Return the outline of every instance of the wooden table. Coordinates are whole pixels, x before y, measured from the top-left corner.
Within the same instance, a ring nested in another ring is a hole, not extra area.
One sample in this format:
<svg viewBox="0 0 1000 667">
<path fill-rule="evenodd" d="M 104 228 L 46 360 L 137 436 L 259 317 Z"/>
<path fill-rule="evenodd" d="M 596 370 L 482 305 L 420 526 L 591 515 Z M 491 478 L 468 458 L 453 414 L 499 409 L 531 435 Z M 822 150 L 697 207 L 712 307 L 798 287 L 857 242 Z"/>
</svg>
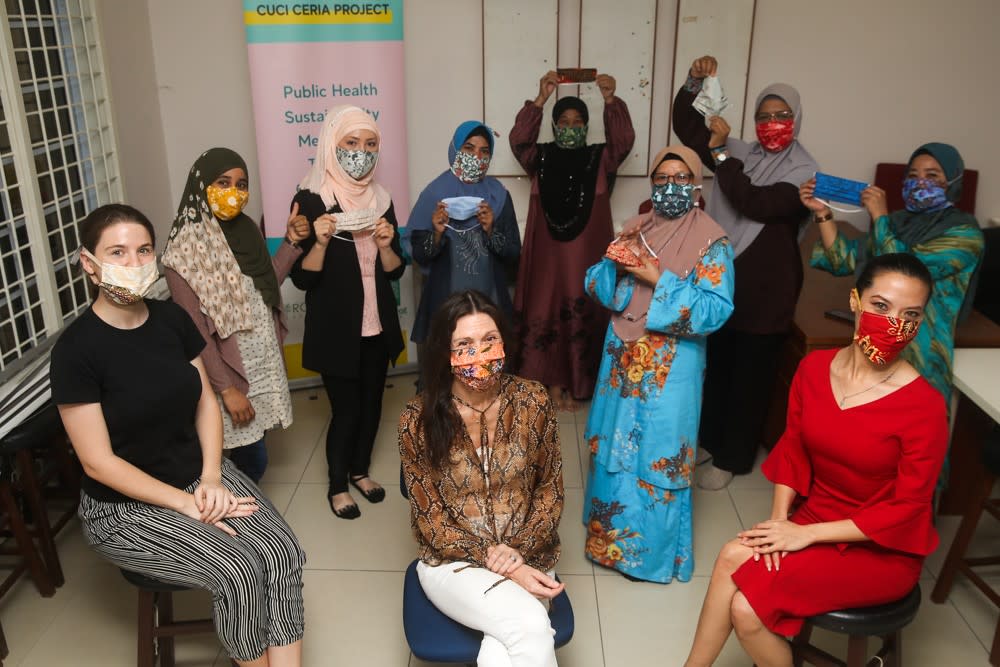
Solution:
<svg viewBox="0 0 1000 667">
<path fill-rule="evenodd" d="M 801 244 L 805 278 L 789 337 L 783 348 L 764 433 L 764 445 L 769 448 L 775 444 L 784 430 L 786 416 L 788 391 L 799 362 L 806 354 L 815 350 L 844 347 L 850 343 L 853 332 L 853 324 L 825 316 L 824 312 L 831 309 L 849 310 L 849 293 L 855 282 L 853 276 L 837 277 L 809 266 L 808 261 L 818 234 L 818 227 L 811 225 Z M 973 311 L 967 320 L 957 327 L 955 344 L 957 348 L 1000 348 L 1000 326 L 977 311 Z M 960 513 L 964 507 L 961 494 L 962 476 L 968 474 L 970 465 L 979 467 L 978 454 L 972 453 L 971 459 L 962 452 L 953 452 L 949 491 L 942 497 L 941 508 L 942 513 Z M 983 432 L 983 420 L 960 401 L 953 439 L 968 440 Z M 857 237 L 861 233 L 845 223 L 840 223 L 842 231 L 849 237 Z M 965 351 L 1000 355 L 1000 351 L 982 349 Z M 1000 361 L 993 375 L 1000 388 Z M 956 351 L 956 386 L 958 356 Z M 993 404 L 1000 405 L 1000 399 Z"/>
</svg>

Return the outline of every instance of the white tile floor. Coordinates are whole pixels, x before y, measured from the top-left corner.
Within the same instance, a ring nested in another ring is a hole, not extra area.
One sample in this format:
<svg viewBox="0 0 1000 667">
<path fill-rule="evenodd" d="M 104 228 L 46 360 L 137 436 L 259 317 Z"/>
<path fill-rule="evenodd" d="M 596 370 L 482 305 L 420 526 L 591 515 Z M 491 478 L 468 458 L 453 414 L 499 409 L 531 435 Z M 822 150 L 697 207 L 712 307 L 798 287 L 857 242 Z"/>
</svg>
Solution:
<svg viewBox="0 0 1000 667">
<path fill-rule="evenodd" d="M 398 491 L 398 462 L 394 420 L 413 391 L 412 377 L 389 378 L 382 428 L 376 446 L 371 474 L 387 487 L 387 501 L 375 506 L 362 502 L 363 517 L 351 523 L 333 518 L 326 504 L 325 458 L 322 444 L 328 412 L 325 396 L 309 390 L 294 393 L 295 423 L 289 431 L 269 436 L 270 465 L 262 488 L 289 519 L 308 554 L 304 588 L 307 608 L 306 666 L 424 667 L 407 649 L 401 622 L 402 575 L 415 550 L 408 523 L 408 508 Z M 582 554 L 584 535 L 580 519 L 585 458 L 582 436 L 586 413 L 560 415 L 567 500 L 562 524 L 563 556 L 558 568 L 575 608 L 576 636 L 558 655 L 563 667 L 682 665 L 692 636 L 716 550 L 741 527 L 767 515 L 770 504 L 769 486 L 759 472 L 736 479 L 727 491 L 695 493 L 695 576 L 691 582 L 666 585 L 635 583 L 589 563 Z M 99 559 L 84 545 L 78 525 L 71 525 L 61 534 L 59 547 L 67 582 L 51 599 L 41 599 L 30 582 L 22 580 L 0 603 L 0 616 L 12 651 L 6 666 L 126 666 L 135 664 L 135 593 L 114 568 Z M 904 633 L 905 666 L 986 665 L 998 612 L 980 592 L 960 579 L 947 604 L 935 605 L 926 599 L 916 620 Z M 178 666 L 228 665 L 215 638 L 211 635 L 178 639 Z M 179 614 L 204 617 L 210 608 L 206 594 L 194 592 L 178 595 Z M 983 552 L 1000 553 L 1000 529 L 984 525 L 975 547 Z M 732 639 L 716 664 L 726 667 L 751 665 Z M 944 554 L 942 549 L 928 560 L 922 585 L 927 599 Z M 957 519 L 946 517 L 938 523 L 946 549 L 957 527 Z M 816 638 L 828 651 L 843 653 L 842 640 L 829 634 Z M 992 578 L 1000 586 L 1000 568 Z"/>
</svg>

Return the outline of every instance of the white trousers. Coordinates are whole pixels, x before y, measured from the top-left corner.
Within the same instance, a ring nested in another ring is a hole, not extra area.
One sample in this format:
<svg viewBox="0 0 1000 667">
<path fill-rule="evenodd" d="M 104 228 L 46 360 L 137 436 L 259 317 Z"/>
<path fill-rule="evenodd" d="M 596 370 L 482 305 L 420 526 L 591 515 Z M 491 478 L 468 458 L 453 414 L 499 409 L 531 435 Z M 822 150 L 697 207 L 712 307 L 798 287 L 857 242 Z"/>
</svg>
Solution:
<svg viewBox="0 0 1000 667">
<path fill-rule="evenodd" d="M 461 562 L 449 563 L 434 567 L 418 562 L 417 573 L 422 587 L 429 600 L 444 614 L 463 625 L 484 632 L 484 637 L 477 660 L 478 667 L 556 667 L 554 633 L 544 604 L 513 581 L 506 581 L 491 588 L 502 577 L 485 569 L 474 566 L 455 572 L 469 564 Z"/>
</svg>

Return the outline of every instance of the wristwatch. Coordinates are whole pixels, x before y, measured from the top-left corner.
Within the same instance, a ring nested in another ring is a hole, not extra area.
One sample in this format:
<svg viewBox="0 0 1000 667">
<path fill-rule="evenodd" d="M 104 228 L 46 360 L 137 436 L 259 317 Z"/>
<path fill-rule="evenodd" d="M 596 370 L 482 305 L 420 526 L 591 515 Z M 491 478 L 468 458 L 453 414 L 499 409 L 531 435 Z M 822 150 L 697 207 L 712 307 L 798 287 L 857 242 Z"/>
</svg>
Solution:
<svg viewBox="0 0 1000 667">
<path fill-rule="evenodd" d="M 728 151 L 725 150 L 717 152 L 713 152 L 712 155 L 716 165 L 720 165 L 721 164 L 730 157 Z"/>
</svg>

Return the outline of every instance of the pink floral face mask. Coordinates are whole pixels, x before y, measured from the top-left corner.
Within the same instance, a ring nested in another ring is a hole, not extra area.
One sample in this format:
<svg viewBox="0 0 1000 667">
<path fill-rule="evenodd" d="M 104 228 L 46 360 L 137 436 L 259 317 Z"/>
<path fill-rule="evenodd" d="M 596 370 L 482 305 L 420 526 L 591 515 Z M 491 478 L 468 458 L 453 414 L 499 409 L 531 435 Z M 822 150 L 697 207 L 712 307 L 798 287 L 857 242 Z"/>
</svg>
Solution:
<svg viewBox="0 0 1000 667">
<path fill-rule="evenodd" d="M 499 380 L 504 365 L 505 355 L 503 343 L 481 343 L 480 345 L 452 350 L 451 355 L 452 374 L 460 381 L 474 391 L 485 391 L 491 389 Z"/>
</svg>

